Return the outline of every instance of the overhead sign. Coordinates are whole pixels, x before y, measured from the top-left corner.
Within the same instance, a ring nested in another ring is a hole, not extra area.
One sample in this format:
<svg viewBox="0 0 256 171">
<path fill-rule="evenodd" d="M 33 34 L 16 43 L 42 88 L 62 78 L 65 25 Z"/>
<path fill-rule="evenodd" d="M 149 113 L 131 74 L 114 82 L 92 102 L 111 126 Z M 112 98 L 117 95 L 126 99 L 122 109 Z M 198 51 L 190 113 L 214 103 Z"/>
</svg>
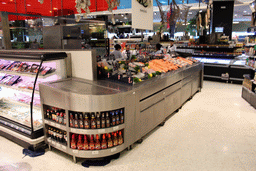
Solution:
<svg viewBox="0 0 256 171">
<path fill-rule="evenodd" d="M 153 30 L 153 0 L 132 0 L 132 28 L 147 30 Z"/>
</svg>

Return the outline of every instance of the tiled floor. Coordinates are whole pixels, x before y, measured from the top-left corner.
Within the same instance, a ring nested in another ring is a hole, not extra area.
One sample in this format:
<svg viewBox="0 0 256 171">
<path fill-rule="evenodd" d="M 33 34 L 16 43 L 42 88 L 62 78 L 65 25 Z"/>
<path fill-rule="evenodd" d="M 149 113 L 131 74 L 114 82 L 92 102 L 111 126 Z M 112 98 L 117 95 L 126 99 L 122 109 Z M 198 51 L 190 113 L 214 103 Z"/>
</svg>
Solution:
<svg viewBox="0 0 256 171">
<path fill-rule="evenodd" d="M 111 163 L 104 167 L 90 167 L 90 171 L 97 170 L 126 171 L 135 171 L 182 170 L 186 171 L 190 170 L 203 171 L 209 170 L 216 171 L 223 171 L 256 170 L 256 110 L 241 98 L 241 85 L 210 82 L 205 82 L 201 93 L 196 94 L 193 99 L 185 104 L 180 111 L 168 119 L 163 127 L 158 127 L 149 134 L 144 140 L 142 144 L 136 144 L 132 150 L 122 152 L 120 158 L 116 160 L 112 160 Z M 27 157 L 23 158 L 21 147 L 0 136 L 0 170 L 8 169 L 25 170 L 38 170 L 42 171 L 51 170 L 77 170 L 86 169 L 81 166 L 81 160 L 76 164 L 72 162 L 72 157 L 56 150 L 51 151 L 47 151 L 45 155 L 35 158 Z"/>
</svg>

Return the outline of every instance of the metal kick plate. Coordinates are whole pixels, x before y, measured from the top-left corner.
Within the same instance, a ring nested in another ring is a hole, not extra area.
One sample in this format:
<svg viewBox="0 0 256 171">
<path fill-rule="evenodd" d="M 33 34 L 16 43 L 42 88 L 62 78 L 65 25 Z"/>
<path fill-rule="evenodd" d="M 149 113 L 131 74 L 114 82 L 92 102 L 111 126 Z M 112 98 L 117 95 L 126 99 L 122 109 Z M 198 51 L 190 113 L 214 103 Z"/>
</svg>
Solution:
<svg viewBox="0 0 256 171">
<path fill-rule="evenodd" d="M 90 95 L 107 95 L 120 93 L 120 91 L 112 89 L 106 88 L 105 88 L 102 86 L 98 86 L 94 84 L 90 84 L 83 82 L 72 80 L 65 80 L 63 81 L 50 83 L 51 85 L 52 86 L 58 89 L 60 89 L 64 91 L 69 92 L 81 94 Z"/>
</svg>

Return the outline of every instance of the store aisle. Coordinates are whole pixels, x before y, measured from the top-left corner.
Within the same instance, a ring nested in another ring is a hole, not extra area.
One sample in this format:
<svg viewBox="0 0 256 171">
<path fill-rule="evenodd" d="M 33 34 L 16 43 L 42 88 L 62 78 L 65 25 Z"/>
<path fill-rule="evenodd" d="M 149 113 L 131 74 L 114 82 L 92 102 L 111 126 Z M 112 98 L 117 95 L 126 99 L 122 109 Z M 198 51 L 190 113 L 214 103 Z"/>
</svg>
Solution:
<svg viewBox="0 0 256 171">
<path fill-rule="evenodd" d="M 126 171 L 135 171 L 182 170 L 189 171 L 193 170 L 197 171 L 202 170 L 222 171 L 256 170 L 256 110 L 241 98 L 241 85 L 235 85 L 222 83 L 208 82 L 205 81 L 203 91 L 195 95 L 192 100 L 186 103 L 179 112 L 171 116 L 167 121 L 163 127 L 158 127 L 145 137 L 142 144 L 136 144 L 132 150 L 122 152 L 120 158 L 111 162 L 110 164 L 104 167 L 90 167 L 90 171 L 97 170 Z M 21 147 L 0 136 L 0 171 L 4 170 L 4 168 L 9 168 L 19 170 L 41 170 L 77 170 L 86 169 L 81 166 L 82 158 L 76 165 L 72 161 L 72 157 L 56 150 L 46 152 L 45 155 L 35 158 L 26 157 L 22 159 L 22 147 Z"/>
</svg>

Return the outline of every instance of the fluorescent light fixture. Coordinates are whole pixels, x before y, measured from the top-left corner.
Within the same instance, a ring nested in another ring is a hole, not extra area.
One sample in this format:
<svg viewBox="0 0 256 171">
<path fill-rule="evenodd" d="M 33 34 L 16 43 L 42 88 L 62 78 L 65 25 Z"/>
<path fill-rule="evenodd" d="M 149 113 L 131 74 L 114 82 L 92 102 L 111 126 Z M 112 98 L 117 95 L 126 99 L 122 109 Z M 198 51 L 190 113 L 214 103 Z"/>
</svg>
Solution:
<svg viewBox="0 0 256 171">
<path fill-rule="evenodd" d="M 53 8 L 53 10 L 58 10 L 58 8 Z"/>
<path fill-rule="evenodd" d="M 27 6 L 32 6 L 29 4 L 27 4 Z"/>
<path fill-rule="evenodd" d="M 233 15 L 236 16 L 237 16 L 237 14 Z"/>
<path fill-rule="evenodd" d="M 162 1 L 160 1 L 160 3 L 165 4 L 168 2 Z"/>
<path fill-rule="evenodd" d="M 239 22 L 235 21 L 234 20 L 233 24 L 239 24 Z"/>
<path fill-rule="evenodd" d="M 248 11 L 243 11 L 245 13 Z"/>
<path fill-rule="evenodd" d="M 2 2 L 2 4 L 6 4 L 6 2 Z"/>
</svg>

